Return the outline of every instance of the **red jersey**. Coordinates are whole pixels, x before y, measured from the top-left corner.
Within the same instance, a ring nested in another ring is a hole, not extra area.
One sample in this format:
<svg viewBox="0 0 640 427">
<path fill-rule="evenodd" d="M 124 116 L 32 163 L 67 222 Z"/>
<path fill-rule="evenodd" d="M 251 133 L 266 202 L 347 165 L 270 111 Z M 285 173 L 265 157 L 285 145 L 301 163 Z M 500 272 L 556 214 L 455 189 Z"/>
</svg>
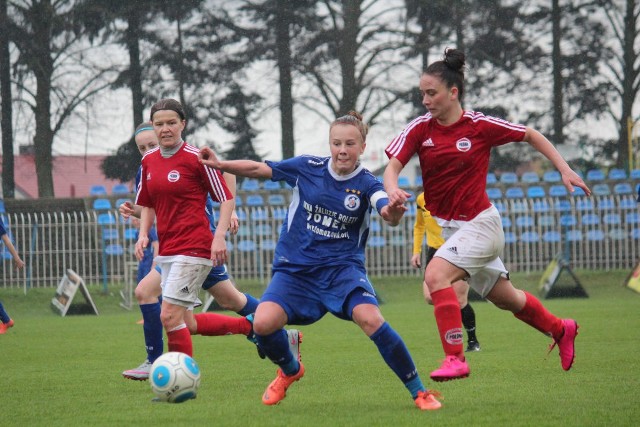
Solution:
<svg viewBox="0 0 640 427">
<path fill-rule="evenodd" d="M 157 231 L 159 239 L 159 255 L 165 256 L 176 255 L 184 255 L 209 259 L 211 255 L 211 246 L 213 237 L 205 210 L 206 197 L 208 192 L 214 201 L 222 202 L 233 198 L 221 174 L 218 170 L 202 165 L 198 160 L 199 149 L 184 142 L 182 146 L 171 158 L 161 157 L 160 147 L 147 151 L 142 160 L 142 171 L 140 185 L 137 192 L 135 203 L 142 206 L 154 208 L 156 213 Z"/>
<path fill-rule="evenodd" d="M 514 141 L 523 141 L 527 127 L 476 112 L 464 111 L 462 117 L 455 123 L 449 126 L 441 126 L 429 113 L 413 120 L 388 146 L 385 151 L 389 158 L 396 157 L 404 166 L 414 154 L 418 153 L 422 174 L 426 206 L 433 216 L 446 220 L 469 221 L 491 205 L 486 192 L 486 182 L 491 148 Z"/>
</svg>

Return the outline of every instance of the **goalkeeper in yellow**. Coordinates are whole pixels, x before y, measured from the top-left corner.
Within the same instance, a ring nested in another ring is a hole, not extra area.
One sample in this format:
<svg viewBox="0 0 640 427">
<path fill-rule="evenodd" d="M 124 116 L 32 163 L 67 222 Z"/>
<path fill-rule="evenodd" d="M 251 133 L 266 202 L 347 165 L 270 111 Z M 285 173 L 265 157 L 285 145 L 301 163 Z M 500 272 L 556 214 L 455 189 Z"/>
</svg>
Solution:
<svg viewBox="0 0 640 427">
<path fill-rule="evenodd" d="M 416 198 L 417 209 L 416 218 L 413 230 L 413 254 L 411 258 L 411 265 L 417 268 L 422 268 L 421 261 L 421 255 L 424 237 L 426 232 L 427 244 L 427 250 L 425 267 L 430 261 L 439 247 L 445 242 L 441 235 L 441 228 L 425 207 L 424 193 L 420 193 Z M 455 291 L 461 308 L 462 322 L 467 334 L 468 345 L 465 352 L 480 351 L 481 348 L 476 335 L 476 328 L 475 313 L 472 307 L 468 302 L 468 296 L 469 286 L 466 281 L 461 280 L 454 283 L 453 287 Z M 426 284 L 423 281 L 423 291 L 425 299 L 428 304 L 432 304 L 430 292 Z"/>
</svg>

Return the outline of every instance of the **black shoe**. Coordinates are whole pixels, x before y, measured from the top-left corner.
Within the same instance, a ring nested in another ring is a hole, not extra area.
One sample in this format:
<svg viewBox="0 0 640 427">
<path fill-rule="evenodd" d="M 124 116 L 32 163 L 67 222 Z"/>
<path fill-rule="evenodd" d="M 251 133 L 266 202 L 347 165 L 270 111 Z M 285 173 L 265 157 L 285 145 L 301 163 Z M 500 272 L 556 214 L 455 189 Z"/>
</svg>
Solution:
<svg viewBox="0 0 640 427">
<path fill-rule="evenodd" d="M 479 342 L 475 341 L 469 341 L 466 349 L 465 352 L 474 352 L 481 351 L 481 348 Z"/>
</svg>

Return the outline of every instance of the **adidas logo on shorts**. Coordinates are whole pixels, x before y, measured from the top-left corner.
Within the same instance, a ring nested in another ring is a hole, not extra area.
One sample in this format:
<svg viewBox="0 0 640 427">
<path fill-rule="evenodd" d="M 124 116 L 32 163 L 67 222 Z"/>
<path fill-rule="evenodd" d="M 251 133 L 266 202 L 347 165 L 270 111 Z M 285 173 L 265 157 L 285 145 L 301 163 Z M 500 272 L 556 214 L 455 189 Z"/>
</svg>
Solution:
<svg viewBox="0 0 640 427">
<path fill-rule="evenodd" d="M 450 247 L 448 248 L 447 249 L 447 250 L 457 255 L 458 255 L 457 248 L 458 247 Z"/>
<path fill-rule="evenodd" d="M 187 286 L 186 286 L 181 289 L 180 290 L 181 293 L 189 293 L 189 290 Z"/>
</svg>

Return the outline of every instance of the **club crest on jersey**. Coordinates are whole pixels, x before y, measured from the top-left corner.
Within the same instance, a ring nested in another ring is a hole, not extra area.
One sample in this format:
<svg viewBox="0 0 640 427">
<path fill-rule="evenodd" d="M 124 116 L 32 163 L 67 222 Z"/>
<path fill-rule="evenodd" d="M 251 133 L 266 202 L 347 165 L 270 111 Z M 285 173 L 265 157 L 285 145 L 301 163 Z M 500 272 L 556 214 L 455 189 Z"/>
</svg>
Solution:
<svg viewBox="0 0 640 427">
<path fill-rule="evenodd" d="M 348 210 L 353 211 L 357 210 L 359 207 L 361 202 L 359 197 L 355 194 L 347 194 L 347 195 L 344 200 L 344 205 Z"/>
<path fill-rule="evenodd" d="M 466 152 L 470 150 L 472 145 L 470 140 L 466 138 L 462 138 L 457 141 L 456 140 L 456 145 L 457 149 L 461 152 Z"/>
<path fill-rule="evenodd" d="M 173 170 L 168 173 L 167 178 L 169 182 L 177 182 L 180 178 L 180 174 L 178 171 L 174 170 Z"/>
</svg>

